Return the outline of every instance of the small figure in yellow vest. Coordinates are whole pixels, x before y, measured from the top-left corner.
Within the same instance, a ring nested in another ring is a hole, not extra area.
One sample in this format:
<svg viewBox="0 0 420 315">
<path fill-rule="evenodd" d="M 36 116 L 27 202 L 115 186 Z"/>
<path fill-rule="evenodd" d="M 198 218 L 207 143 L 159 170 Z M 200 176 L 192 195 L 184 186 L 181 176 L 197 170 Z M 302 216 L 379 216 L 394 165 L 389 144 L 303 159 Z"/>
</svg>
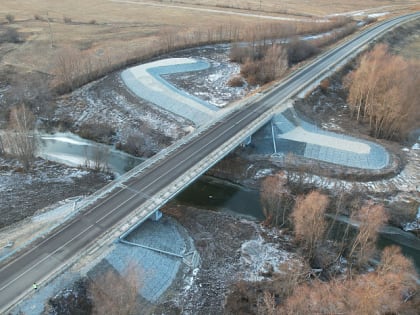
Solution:
<svg viewBox="0 0 420 315">
<path fill-rule="evenodd" d="M 36 290 L 38 289 L 36 288 L 38 288 L 36 283 L 34 281 L 33 285 L 33 289 Z"/>
</svg>

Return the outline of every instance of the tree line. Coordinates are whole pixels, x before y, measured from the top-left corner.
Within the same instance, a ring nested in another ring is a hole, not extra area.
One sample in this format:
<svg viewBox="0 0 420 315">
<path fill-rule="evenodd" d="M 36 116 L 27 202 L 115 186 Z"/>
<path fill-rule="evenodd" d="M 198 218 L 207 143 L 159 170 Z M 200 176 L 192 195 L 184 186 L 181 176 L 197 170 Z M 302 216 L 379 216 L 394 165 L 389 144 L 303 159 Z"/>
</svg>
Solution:
<svg viewBox="0 0 420 315">
<path fill-rule="evenodd" d="M 411 130 L 420 127 L 420 63 L 416 60 L 406 60 L 399 56 L 391 54 L 386 44 L 378 44 L 370 51 L 362 55 L 359 60 L 356 69 L 352 71 L 345 77 L 344 82 L 348 90 L 348 102 L 351 114 L 355 121 L 368 123 L 372 136 L 379 138 L 402 140 L 406 138 Z"/>
<path fill-rule="evenodd" d="M 285 29 L 263 35 L 264 32 L 253 33 L 256 35 L 250 37 L 250 41 L 246 43 L 242 42 L 237 42 L 233 43 L 230 51 L 230 60 L 241 64 L 240 74 L 246 81 L 249 85 L 263 85 L 283 77 L 287 70 L 294 65 L 307 59 L 319 53 L 322 47 L 331 44 L 352 33 L 357 29 L 356 23 L 349 20 L 341 20 L 341 24 L 334 24 L 335 28 L 315 39 L 307 39 L 298 37 L 299 33 L 296 29 Z M 229 81 L 230 86 L 237 86 L 242 84 L 236 76 Z"/>
<path fill-rule="evenodd" d="M 53 65 L 54 80 L 52 84 L 57 92 L 66 93 L 101 76 L 131 64 L 152 58 L 162 54 L 181 49 L 202 45 L 227 42 L 235 43 L 242 42 L 272 41 L 274 39 L 292 37 L 303 34 L 311 34 L 338 29 L 332 33 L 337 34 L 342 29 L 346 29 L 355 23 L 341 16 L 322 23 L 316 20 L 308 21 L 301 21 L 253 23 L 233 23 L 203 28 L 189 27 L 178 29 L 170 27 L 162 27 L 157 34 L 158 40 L 149 43 L 132 52 L 117 52 L 105 51 L 99 55 L 93 50 L 82 50 L 67 46 L 59 47 Z"/>
<path fill-rule="evenodd" d="M 233 285 L 226 299 L 226 314 L 268 314 L 272 315 L 323 314 L 417 314 L 420 304 L 420 300 L 417 294 L 419 287 L 415 280 L 417 276 L 413 263 L 402 254 L 399 247 L 391 246 L 384 249 L 375 267 L 371 260 L 377 256 L 376 244 L 379 230 L 387 221 L 387 214 L 384 205 L 372 202 L 343 204 L 343 198 L 332 204 L 330 196 L 316 190 L 297 195 L 290 189 L 284 172 L 264 178 L 260 191 L 261 204 L 266 218 L 265 224 L 280 227 L 285 231 L 290 230 L 297 252 L 304 258 L 303 262 L 286 262 L 279 266 L 279 272 L 273 272 L 269 281 L 251 282 L 240 281 Z M 327 219 L 327 214 L 337 218 L 339 208 L 347 210 L 350 214 L 349 218 L 358 229 L 352 228 L 349 223 L 340 234 L 333 233 L 335 222 Z"/>
</svg>

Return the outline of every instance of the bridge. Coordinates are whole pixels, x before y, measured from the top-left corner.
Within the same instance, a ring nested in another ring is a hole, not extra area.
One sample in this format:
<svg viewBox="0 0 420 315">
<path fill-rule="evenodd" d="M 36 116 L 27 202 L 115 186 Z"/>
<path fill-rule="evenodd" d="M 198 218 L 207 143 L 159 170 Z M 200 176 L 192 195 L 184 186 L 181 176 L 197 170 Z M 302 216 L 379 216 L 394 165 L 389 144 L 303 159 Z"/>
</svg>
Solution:
<svg viewBox="0 0 420 315">
<path fill-rule="evenodd" d="M 30 292 L 30 284 L 34 282 L 40 283 L 45 282 L 81 257 L 91 253 L 101 245 L 111 242 L 123 233 L 127 233 L 132 226 L 152 216 L 170 199 L 230 152 L 263 125 L 292 98 L 318 81 L 330 72 L 344 63 L 350 57 L 354 56 L 377 36 L 403 22 L 419 16 L 420 12 L 395 18 L 376 25 L 318 57 L 313 61 L 264 92 L 253 96 L 236 105 L 231 111 L 201 127 L 197 131 L 171 146 L 96 193 L 77 215 L 29 247 L 21 251 L 0 266 L 0 312 L 4 313 Z"/>
</svg>

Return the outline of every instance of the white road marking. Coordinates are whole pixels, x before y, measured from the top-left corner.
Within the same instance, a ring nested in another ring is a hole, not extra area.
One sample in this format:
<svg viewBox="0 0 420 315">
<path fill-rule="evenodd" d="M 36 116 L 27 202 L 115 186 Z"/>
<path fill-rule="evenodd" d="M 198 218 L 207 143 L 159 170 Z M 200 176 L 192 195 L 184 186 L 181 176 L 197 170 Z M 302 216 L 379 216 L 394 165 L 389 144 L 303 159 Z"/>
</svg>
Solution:
<svg viewBox="0 0 420 315">
<path fill-rule="evenodd" d="M 88 230 L 94 226 L 92 224 L 85 229 L 69 240 L 51 253 L 47 255 L 42 259 L 23 272 L 21 273 L 16 277 L 8 282 L 7 284 L 0 288 L 0 291 L 4 290 L 7 287 L 12 283 L 23 277 L 26 274 L 34 269 L 43 262 L 47 259 L 51 257 L 58 251 L 77 238 Z"/>
</svg>

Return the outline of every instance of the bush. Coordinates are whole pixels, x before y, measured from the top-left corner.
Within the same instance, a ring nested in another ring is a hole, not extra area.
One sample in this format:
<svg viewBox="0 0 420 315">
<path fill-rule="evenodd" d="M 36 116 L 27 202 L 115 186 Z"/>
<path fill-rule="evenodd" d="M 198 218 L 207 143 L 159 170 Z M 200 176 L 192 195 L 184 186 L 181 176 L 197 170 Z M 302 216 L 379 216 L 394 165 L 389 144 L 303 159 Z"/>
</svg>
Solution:
<svg viewBox="0 0 420 315">
<path fill-rule="evenodd" d="M 38 14 L 35 14 L 34 17 L 35 20 L 42 21 L 47 21 L 45 18 Z"/>
<path fill-rule="evenodd" d="M 108 144 L 110 144 L 112 140 L 112 138 L 115 134 L 115 131 L 112 126 L 109 125 L 104 123 L 94 123 L 92 124 L 86 124 L 82 125 L 79 129 L 79 135 L 84 138 Z"/>
<path fill-rule="evenodd" d="M 312 262 L 316 255 L 318 248 L 325 238 L 325 234 L 327 227 L 327 223 L 325 219 L 325 212 L 329 202 L 328 196 L 317 191 L 313 191 L 305 196 L 299 196 L 296 201 L 295 205 L 293 209 L 292 216 L 296 241 L 302 246 L 308 259 Z"/>
<path fill-rule="evenodd" d="M 138 134 L 133 134 L 129 136 L 128 137 L 125 143 L 119 143 L 117 147 L 117 149 L 123 150 L 123 151 L 135 156 L 142 157 L 149 157 L 153 155 L 154 153 L 152 150 L 148 149 L 144 135 Z"/>
<path fill-rule="evenodd" d="M 241 67 L 241 75 L 246 79 L 248 83 L 252 85 L 261 84 L 265 84 L 279 78 L 284 74 L 287 69 L 287 57 L 285 51 L 281 45 L 272 45 L 263 49 L 261 48 L 257 49 L 262 53 L 262 58 L 253 59 L 249 57 Z"/>
<path fill-rule="evenodd" d="M 84 315 L 91 314 L 92 310 L 92 302 L 88 293 L 88 282 L 85 278 L 76 281 L 71 289 L 67 289 L 62 291 L 58 294 L 48 300 L 48 307 L 50 311 L 50 314 L 75 314 Z"/>
<path fill-rule="evenodd" d="M 243 81 L 242 77 L 238 76 L 235 76 L 233 77 L 229 80 L 227 84 L 229 85 L 227 86 L 234 87 L 242 87 L 244 85 L 244 81 Z"/>
<path fill-rule="evenodd" d="M 259 64 L 257 61 L 253 61 L 249 59 L 241 66 L 240 74 L 247 80 L 247 82 L 251 85 L 257 85 L 259 81 L 257 74 L 257 73 L 259 69 Z"/>
<path fill-rule="evenodd" d="M 8 22 L 9 23 L 10 23 L 14 22 L 15 18 L 13 15 L 9 14 L 8 13 L 5 17 Z"/>
<path fill-rule="evenodd" d="M 387 45 L 379 44 L 371 51 L 366 53 L 360 57 L 359 65 L 357 69 L 349 73 L 345 78 L 346 86 L 349 92 L 347 100 L 352 117 L 358 121 L 369 123 L 370 132 L 374 137 L 397 140 L 405 140 L 410 131 L 420 127 L 420 112 L 418 109 L 418 100 L 420 97 L 420 91 L 418 88 L 420 85 L 420 63 L 413 61 L 407 61 L 399 56 L 392 55 L 388 50 Z"/>
<path fill-rule="evenodd" d="M 63 19 L 64 23 L 68 24 L 72 22 L 72 19 L 69 17 L 64 16 Z"/>
<path fill-rule="evenodd" d="M 312 43 L 306 40 L 293 39 L 287 46 L 288 63 L 291 65 L 298 63 L 318 53 L 319 49 Z"/>
<path fill-rule="evenodd" d="M 290 191 L 287 185 L 287 180 L 285 177 L 284 173 L 280 173 L 273 176 L 268 176 L 262 181 L 260 191 L 260 202 L 262 207 L 262 211 L 265 217 L 265 223 L 276 226 L 283 226 L 289 224 L 289 217 L 294 201 Z"/>
<path fill-rule="evenodd" d="M 262 45 L 255 46 L 251 44 L 243 46 L 237 43 L 235 43 L 230 50 L 230 60 L 233 62 L 244 63 L 249 60 L 253 60 L 254 61 L 262 58 L 264 54 L 263 53 L 264 49 Z"/>
<path fill-rule="evenodd" d="M 18 32 L 13 28 L 7 28 L 2 35 L 1 33 L 0 36 L 0 43 L 4 42 L 15 43 L 19 43 L 23 42 Z"/>
<path fill-rule="evenodd" d="M 330 80 L 327 78 L 321 81 L 319 86 L 321 90 L 324 94 L 326 93 L 330 85 Z"/>
</svg>

